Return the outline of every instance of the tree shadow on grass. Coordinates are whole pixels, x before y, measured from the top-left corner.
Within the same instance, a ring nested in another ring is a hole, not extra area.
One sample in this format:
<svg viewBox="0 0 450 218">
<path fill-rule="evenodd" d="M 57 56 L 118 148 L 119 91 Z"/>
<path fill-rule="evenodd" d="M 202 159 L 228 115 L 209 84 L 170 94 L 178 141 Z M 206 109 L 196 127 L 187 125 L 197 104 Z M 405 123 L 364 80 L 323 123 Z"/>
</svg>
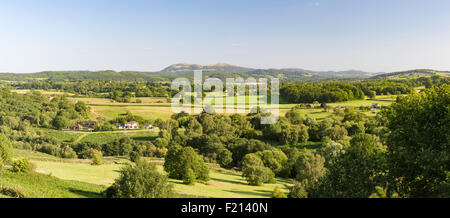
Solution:
<svg viewBox="0 0 450 218">
<path fill-rule="evenodd" d="M 152 141 L 156 139 L 158 137 L 154 136 L 148 136 L 144 137 L 132 137 L 133 140 L 140 141 Z"/>
<path fill-rule="evenodd" d="M 243 191 L 229 190 L 225 190 L 225 191 L 233 193 L 240 194 L 251 195 L 257 197 L 270 197 L 270 193 L 268 192 L 267 194 L 266 192 L 262 190 L 254 191 Z"/>
<path fill-rule="evenodd" d="M 101 194 L 96 192 L 82 190 L 71 188 L 69 188 L 69 191 L 75 194 L 89 198 L 102 198 Z"/>
<path fill-rule="evenodd" d="M 211 180 L 222 182 L 226 183 L 230 183 L 243 185 L 247 185 L 247 183 L 239 181 L 236 181 L 224 179 L 215 178 L 211 178 Z"/>
</svg>

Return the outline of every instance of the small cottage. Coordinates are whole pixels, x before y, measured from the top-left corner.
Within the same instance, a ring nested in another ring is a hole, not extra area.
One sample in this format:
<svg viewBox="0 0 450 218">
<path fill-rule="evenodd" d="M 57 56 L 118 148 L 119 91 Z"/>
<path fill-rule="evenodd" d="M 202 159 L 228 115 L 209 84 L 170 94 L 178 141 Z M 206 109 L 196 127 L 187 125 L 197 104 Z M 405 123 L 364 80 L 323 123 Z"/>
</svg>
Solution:
<svg viewBox="0 0 450 218">
<path fill-rule="evenodd" d="M 97 121 L 86 121 L 85 123 L 85 127 L 88 128 L 93 128 L 97 125 Z"/>
<path fill-rule="evenodd" d="M 84 127 L 80 124 L 76 124 L 73 129 L 76 130 L 82 130 L 83 128 Z"/>
<path fill-rule="evenodd" d="M 146 126 L 145 124 L 143 128 L 146 129 L 153 129 L 153 126 L 151 124 L 147 124 Z"/>
<path fill-rule="evenodd" d="M 126 122 L 123 124 L 121 124 L 116 128 L 121 129 L 137 129 L 139 128 L 137 123 L 135 122 Z"/>
</svg>

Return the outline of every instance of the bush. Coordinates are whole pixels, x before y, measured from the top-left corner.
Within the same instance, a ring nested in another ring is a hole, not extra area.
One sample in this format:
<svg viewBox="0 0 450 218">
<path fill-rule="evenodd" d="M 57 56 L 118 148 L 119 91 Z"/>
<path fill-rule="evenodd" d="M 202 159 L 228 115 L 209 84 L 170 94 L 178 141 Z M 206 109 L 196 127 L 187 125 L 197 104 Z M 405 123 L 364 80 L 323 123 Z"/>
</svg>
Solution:
<svg viewBox="0 0 450 218">
<path fill-rule="evenodd" d="M 94 149 L 91 149 L 92 165 L 101 165 L 102 163 L 102 156 L 103 158 L 102 152 Z"/>
<path fill-rule="evenodd" d="M 295 182 L 293 186 L 290 189 L 290 191 L 288 195 L 289 198 L 307 198 L 307 194 L 308 195 L 306 190 L 306 186 L 305 182 Z"/>
<path fill-rule="evenodd" d="M 156 157 L 161 158 L 165 157 L 168 151 L 168 149 L 164 147 L 160 148 L 157 148 L 155 154 Z"/>
<path fill-rule="evenodd" d="M 187 169 L 185 174 L 183 176 L 183 183 L 188 185 L 192 185 L 195 184 L 196 178 L 196 176 L 193 170 L 191 169 Z"/>
<path fill-rule="evenodd" d="M 263 184 L 264 183 L 272 183 L 276 182 L 274 173 L 269 168 L 265 167 L 262 161 L 257 155 L 252 153 L 253 154 L 247 154 L 244 158 L 242 164 L 242 172 L 243 172 L 242 176 L 246 178 L 249 184 L 249 185 L 253 185 L 258 186 Z"/>
<path fill-rule="evenodd" d="M 7 196 L 15 198 L 25 198 L 26 196 L 20 188 L 16 187 L 1 187 L 0 185 L 0 193 Z"/>
<path fill-rule="evenodd" d="M 150 163 L 143 161 L 138 161 L 135 166 L 129 165 L 120 171 L 120 177 L 115 181 L 113 185 L 106 190 L 103 194 L 110 198 L 163 198 L 172 197 L 173 193 L 173 186 L 169 182 L 167 176 L 157 170 L 155 163 Z"/>
<path fill-rule="evenodd" d="M 22 173 L 22 172 L 24 173 L 33 172 L 35 168 L 35 166 L 31 163 L 30 163 L 28 159 L 24 158 L 26 159 L 22 159 L 14 161 L 12 166 L 12 170 L 13 172 Z"/>
<path fill-rule="evenodd" d="M 0 158 L 4 161 L 2 162 L 7 163 L 11 161 L 13 151 L 12 147 L 11 142 L 4 134 L 0 134 Z"/>
<path fill-rule="evenodd" d="M 272 198 L 287 198 L 286 194 L 277 186 L 278 187 L 275 187 L 271 195 Z"/>
<path fill-rule="evenodd" d="M 62 150 L 61 148 L 60 155 L 60 157 L 64 158 L 73 159 L 77 158 L 77 155 L 75 151 L 69 146 L 65 146 Z"/>
<path fill-rule="evenodd" d="M 134 162 L 138 162 L 140 160 L 140 156 L 138 152 L 132 151 L 129 156 L 130 157 L 130 161 Z"/>
</svg>

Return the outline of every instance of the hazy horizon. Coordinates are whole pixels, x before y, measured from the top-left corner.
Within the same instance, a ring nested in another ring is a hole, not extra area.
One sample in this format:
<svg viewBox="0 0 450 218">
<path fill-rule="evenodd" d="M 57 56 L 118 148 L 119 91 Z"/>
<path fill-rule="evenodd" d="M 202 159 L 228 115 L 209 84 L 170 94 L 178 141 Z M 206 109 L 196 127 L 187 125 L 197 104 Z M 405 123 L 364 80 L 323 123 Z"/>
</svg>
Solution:
<svg viewBox="0 0 450 218">
<path fill-rule="evenodd" d="M 4 30 L 0 36 L 0 72 L 27 73 L 50 71 L 90 70 L 139 71 L 152 72 L 159 71 L 172 64 L 183 63 L 209 65 L 221 62 L 238 66 L 260 69 L 298 68 L 317 71 L 342 71 L 355 69 L 367 72 L 392 72 L 415 69 L 450 70 L 450 2 L 443 0 L 369 0 L 365 1 L 351 0 L 329 0 L 239 1 L 235 0 L 223 1 L 194 0 L 190 1 L 173 0 L 133 1 L 107 0 L 80 1 L 23 0 L 11 1 L 0 1 L 0 27 Z"/>
</svg>

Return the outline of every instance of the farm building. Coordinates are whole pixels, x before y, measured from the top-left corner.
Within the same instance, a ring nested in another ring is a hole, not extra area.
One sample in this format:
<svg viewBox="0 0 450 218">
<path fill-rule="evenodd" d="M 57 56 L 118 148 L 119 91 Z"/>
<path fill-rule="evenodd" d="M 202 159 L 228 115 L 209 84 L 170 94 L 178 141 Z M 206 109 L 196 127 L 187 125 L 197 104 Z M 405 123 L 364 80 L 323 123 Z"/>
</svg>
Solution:
<svg viewBox="0 0 450 218">
<path fill-rule="evenodd" d="M 97 125 L 97 121 L 86 121 L 85 123 L 85 127 L 88 128 L 93 128 Z"/>
<path fill-rule="evenodd" d="M 80 124 L 76 124 L 73 129 L 76 130 L 82 130 L 83 128 L 84 127 Z"/>
<path fill-rule="evenodd" d="M 148 125 L 144 125 L 143 128 L 146 129 L 153 129 L 153 126 L 150 124 L 146 124 Z"/>
<path fill-rule="evenodd" d="M 123 124 L 121 124 L 116 128 L 121 129 L 137 129 L 139 128 L 137 123 L 135 122 L 126 122 Z"/>
</svg>

